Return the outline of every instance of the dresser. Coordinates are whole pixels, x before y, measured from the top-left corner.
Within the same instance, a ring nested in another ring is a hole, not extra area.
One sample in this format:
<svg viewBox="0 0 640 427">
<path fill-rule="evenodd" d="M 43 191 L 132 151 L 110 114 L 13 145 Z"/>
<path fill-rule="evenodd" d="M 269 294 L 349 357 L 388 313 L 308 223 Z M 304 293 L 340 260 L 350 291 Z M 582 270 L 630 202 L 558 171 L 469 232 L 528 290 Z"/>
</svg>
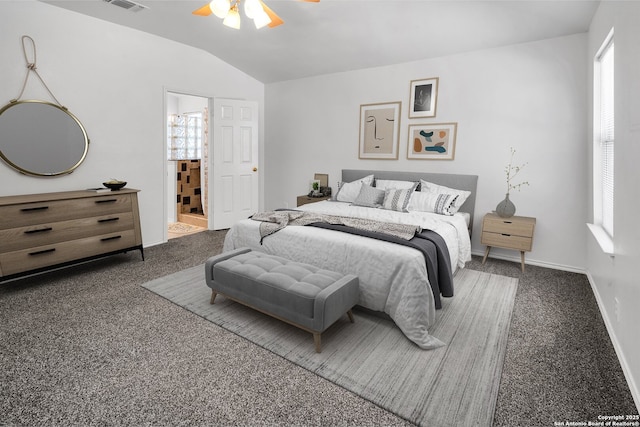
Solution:
<svg viewBox="0 0 640 427">
<path fill-rule="evenodd" d="M 521 269 L 524 273 L 525 265 L 525 252 L 532 249 L 533 240 L 536 218 L 529 217 L 515 216 L 508 218 L 503 218 L 492 212 L 485 215 L 482 226 L 481 243 L 487 246 L 482 263 L 484 264 L 492 247 L 497 247 L 516 250 L 520 251 L 521 257 Z"/>
<path fill-rule="evenodd" d="M 75 191 L 0 197 L 0 281 L 106 255 L 135 250 L 139 250 L 144 261 L 137 195 L 139 190 L 125 188 L 120 190 L 103 193 L 88 191 Z"/>
</svg>

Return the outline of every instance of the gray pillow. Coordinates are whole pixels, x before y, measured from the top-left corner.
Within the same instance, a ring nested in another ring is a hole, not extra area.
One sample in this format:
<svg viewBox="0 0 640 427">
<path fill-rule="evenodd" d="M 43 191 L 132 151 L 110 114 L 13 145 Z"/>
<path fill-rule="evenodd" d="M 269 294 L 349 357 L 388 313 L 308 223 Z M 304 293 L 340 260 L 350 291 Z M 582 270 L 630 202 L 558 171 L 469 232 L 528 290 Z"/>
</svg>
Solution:
<svg viewBox="0 0 640 427">
<path fill-rule="evenodd" d="M 383 202 L 385 195 L 385 191 L 371 186 L 363 183 L 361 187 L 360 191 L 358 195 L 352 204 L 356 206 L 360 206 L 377 208 L 381 206 Z"/>
</svg>

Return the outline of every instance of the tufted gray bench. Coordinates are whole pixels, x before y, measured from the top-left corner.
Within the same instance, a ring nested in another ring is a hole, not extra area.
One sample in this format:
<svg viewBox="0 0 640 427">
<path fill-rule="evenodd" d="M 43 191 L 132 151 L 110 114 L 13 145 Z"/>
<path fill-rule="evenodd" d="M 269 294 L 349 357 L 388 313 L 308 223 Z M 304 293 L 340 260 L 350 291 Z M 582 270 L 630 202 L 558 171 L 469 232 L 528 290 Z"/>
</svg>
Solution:
<svg viewBox="0 0 640 427">
<path fill-rule="evenodd" d="M 353 324 L 352 308 L 359 300 L 359 282 L 358 277 L 321 269 L 308 264 L 293 262 L 280 257 L 259 252 L 246 248 L 241 248 L 209 258 L 205 264 L 206 283 L 212 289 L 211 304 L 215 302 L 216 295 L 221 294 L 228 298 L 293 325 L 313 334 L 316 352 L 321 352 L 321 333 L 346 313 Z"/>
</svg>

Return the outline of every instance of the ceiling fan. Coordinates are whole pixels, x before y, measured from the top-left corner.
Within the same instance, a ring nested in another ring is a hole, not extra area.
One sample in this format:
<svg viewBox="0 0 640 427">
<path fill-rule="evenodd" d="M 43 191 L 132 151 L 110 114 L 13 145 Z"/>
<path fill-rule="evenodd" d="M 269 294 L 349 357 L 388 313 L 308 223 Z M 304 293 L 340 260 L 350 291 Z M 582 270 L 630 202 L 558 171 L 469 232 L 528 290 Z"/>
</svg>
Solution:
<svg viewBox="0 0 640 427">
<path fill-rule="evenodd" d="M 239 29 L 240 25 L 239 5 L 241 0 L 212 0 L 211 2 L 192 12 L 193 15 L 206 16 L 213 14 L 224 20 L 223 24 L 232 28 Z M 261 0 L 244 0 L 244 9 L 245 15 L 254 21 L 256 28 L 261 28 L 267 25 L 272 28 L 284 23 L 285 22 Z M 318 2 L 321 0 L 299 0 L 307 2 Z"/>
</svg>

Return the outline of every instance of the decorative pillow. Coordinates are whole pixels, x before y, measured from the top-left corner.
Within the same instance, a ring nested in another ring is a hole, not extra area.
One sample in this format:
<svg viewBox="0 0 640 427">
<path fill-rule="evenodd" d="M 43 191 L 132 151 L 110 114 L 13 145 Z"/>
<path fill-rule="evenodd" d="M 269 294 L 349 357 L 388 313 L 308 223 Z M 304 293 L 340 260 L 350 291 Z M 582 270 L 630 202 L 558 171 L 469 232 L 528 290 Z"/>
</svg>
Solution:
<svg viewBox="0 0 640 427">
<path fill-rule="evenodd" d="M 416 183 L 411 181 L 391 180 L 387 180 L 375 179 L 375 187 L 383 190 L 392 189 L 404 189 L 415 188 Z"/>
<path fill-rule="evenodd" d="M 408 211 L 413 211 L 430 212 L 450 216 L 454 214 L 457 210 L 454 205 L 458 197 L 457 195 L 445 194 L 440 194 L 428 192 L 414 192 L 407 208 Z"/>
<path fill-rule="evenodd" d="M 374 177 L 373 175 L 370 175 L 355 181 L 348 183 L 342 183 L 339 188 L 337 194 L 336 192 L 335 200 L 339 201 L 348 202 L 353 202 L 357 197 L 363 184 L 372 185 Z"/>
<path fill-rule="evenodd" d="M 383 209 L 398 211 L 403 212 L 407 212 L 407 206 L 410 200 L 412 195 L 415 191 L 417 183 L 415 183 L 411 188 L 398 190 L 399 189 L 393 189 L 385 190 L 385 194 L 382 206 Z"/>
<path fill-rule="evenodd" d="M 354 202 L 352 204 L 356 206 L 360 206 L 378 208 L 382 205 L 385 195 L 385 191 L 376 188 L 366 184 L 362 184 L 360 191 Z"/>
<path fill-rule="evenodd" d="M 426 192 L 438 194 L 449 194 L 458 196 L 453 207 L 455 209 L 454 213 L 458 211 L 459 209 L 469 196 L 470 196 L 471 192 L 469 191 L 454 189 L 443 186 L 425 181 L 421 179 L 420 181 L 421 187 L 421 192 Z"/>
</svg>

